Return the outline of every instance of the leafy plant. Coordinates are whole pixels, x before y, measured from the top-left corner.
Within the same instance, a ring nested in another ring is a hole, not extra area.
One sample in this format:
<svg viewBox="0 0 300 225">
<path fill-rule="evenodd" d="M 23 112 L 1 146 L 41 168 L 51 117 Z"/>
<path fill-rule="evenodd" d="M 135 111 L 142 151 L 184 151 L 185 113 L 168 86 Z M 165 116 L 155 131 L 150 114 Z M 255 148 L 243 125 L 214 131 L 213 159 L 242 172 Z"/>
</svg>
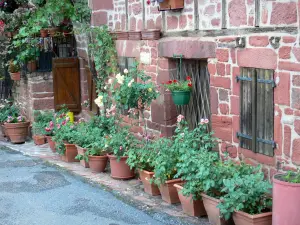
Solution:
<svg viewBox="0 0 300 225">
<path fill-rule="evenodd" d="M 32 130 L 34 135 L 48 135 L 48 133 L 46 130 L 46 128 L 48 125 L 53 119 L 53 112 L 47 112 L 35 111 L 34 114 L 34 121 L 32 125 Z"/>
<path fill-rule="evenodd" d="M 8 71 L 11 73 L 16 73 L 20 71 L 20 67 L 19 64 L 15 63 L 12 59 L 11 61 L 10 59 L 8 67 Z"/>
<path fill-rule="evenodd" d="M 8 116 L 6 122 L 7 123 L 20 123 L 25 122 L 25 117 L 24 117 L 20 115 L 18 116 Z"/>
<path fill-rule="evenodd" d="M 283 181 L 291 183 L 300 183 L 300 172 L 298 171 L 297 173 L 292 171 L 288 171 L 285 175 L 280 177 Z"/>
<path fill-rule="evenodd" d="M 192 87 L 192 81 L 190 77 L 189 75 L 185 81 L 171 80 L 170 80 L 164 84 L 163 85 L 166 89 L 172 92 L 173 91 L 191 91 Z"/>
<path fill-rule="evenodd" d="M 57 151 L 60 155 L 64 155 L 66 150 L 64 144 L 65 143 L 73 144 L 74 142 L 74 137 L 75 129 L 76 129 L 74 125 L 70 123 L 67 123 L 63 125 L 57 124 L 59 125 L 57 129 L 53 138 L 53 141 L 55 141 L 57 149 Z"/>
<path fill-rule="evenodd" d="M 272 204 L 272 199 L 269 197 L 272 186 L 269 182 L 264 180 L 264 176 L 263 172 L 259 171 L 253 172 L 253 169 L 245 168 L 250 170 L 246 175 L 237 173 L 232 175 L 234 176 L 229 179 L 223 179 L 224 187 L 221 192 L 227 193 L 221 198 L 221 201 L 218 206 L 222 215 L 226 220 L 230 218 L 231 214 L 235 211 L 242 211 L 252 215 L 259 214 L 263 212 L 270 211 Z"/>
</svg>

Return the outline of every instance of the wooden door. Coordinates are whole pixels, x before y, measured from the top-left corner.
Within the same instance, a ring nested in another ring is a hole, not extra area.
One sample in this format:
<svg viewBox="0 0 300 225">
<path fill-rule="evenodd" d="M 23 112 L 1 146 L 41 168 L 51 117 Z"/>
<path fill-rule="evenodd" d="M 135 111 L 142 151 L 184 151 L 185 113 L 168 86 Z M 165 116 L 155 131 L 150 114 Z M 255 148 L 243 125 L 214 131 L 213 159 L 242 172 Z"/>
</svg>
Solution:
<svg viewBox="0 0 300 225">
<path fill-rule="evenodd" d="M 79 66 L 79 62 L 78 58 L 53 58 L 53 74 L 54 96 L 55 110 L 60 110 L 64 104 L 71 112 L 80 112 L 81 110 L 80 82 Z"/>
</svg>

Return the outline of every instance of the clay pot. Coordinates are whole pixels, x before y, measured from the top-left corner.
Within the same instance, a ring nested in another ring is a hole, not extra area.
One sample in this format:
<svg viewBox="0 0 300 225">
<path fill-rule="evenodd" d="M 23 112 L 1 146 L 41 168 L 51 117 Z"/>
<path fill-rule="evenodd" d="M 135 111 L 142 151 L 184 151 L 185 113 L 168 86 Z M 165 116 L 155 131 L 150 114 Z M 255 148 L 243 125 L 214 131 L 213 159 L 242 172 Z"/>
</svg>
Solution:
<svg viewBox="0 0 300 225">
<path fill-rule="evenodd" d="M 115 35 L 117 40 L 128 40 L 128 32 L 125 32 L 120 31 L 116 32 L 112 32 L 112 35 Z"/>
<path fill-rule="evenodd" d="M 57 27 L 50 27 L 52 28 L 48 28 L 49 33 L 50 37 L 52 37 L 56 36 L 59 31 L 59 28 Z"/>
<path fill-rule="evenodd" d="M 87 150 L 88 149 L 82 148 L 81 147 L 76 145 L 77 149 L 78 155 L 85 155 L 85 153 Z M 87 162 L 83 159 L 84 160 L 80 160 L 80 164 L 85 168 L 89 168 L 89 163 Z"/>
<path fill-rule="evenodd" d="M 25 143 L 26 139 L 28 135 L 28 130 L 30 123 L 31 122 L 22 122 L 20 123 L 5 123 L 5 127 L 7 134 L 9 137 L 11 142 L 16 144 Z"/>
<path fill-rule="evenodd" d="M 45 138 L 45 136 L 38 135 L 34 135 L 33 138 L 35 145 L 42 145 L 46 143 Z"/>
<path fill-rule="evenodd" d="M 157 185 L 153 183 L 151 185 L 150 180 L 152 177 L 153 179 L 154 173 L 155 172 L 151 172 L 143 170 L 139 170 L 139 176 L 142 182 L 144 187 L 144 191 L 149 194 L 153 196 L 161 195 L 159 189 Z"/>
<path fill-rule="evenodd" d="M 10 73 L 11 80 L 16 81 L 20 81 L 21 77 L 21 73 L 19 72 L 15 73 Z"/>
<path fill-rule="evenodd" d="M 51 136 L 46 136 L 47 141 L 49 144 L 49 146 L 53 153 L 54 152 L 55 154 L 56 150 L 55 142 L 53 141 Z"/>
<path fill-rule="evenodd" d="M 145 30 L 141 32 L 142 34 L 142 40 L 156 40 L 160 39 L 160 30 L 158 29 L 148 29 L 150 30 Z"/>
<path fill-rule="evenodd" d="M 159 3 L 159 9 L 160 11 L 173 10 L 179 10 L 184 8 L 184 0 L 165 0 Z"/>
<path fill-rule="evenodd" d="M 300 207 L 300 183 L 292 183 L 286 182 L 281 179 L 281 176 L 285 176 L 282 174 L 276 174 L 273 179 L 273 206 L 272 213 L 273 211 L 272 225 L 299 225 L 300 217 L 299 209 Z"/>
<path fill-rule="evenodd" d="M 98 173 L 104 172 L 108 161 L 108 157 L 106 156 L 89 156 L 89 164 L 92 171 Z"/>
<path fill-rule="evenodd" d="M 235 225 L 272 225 L 272 212 L 258 214 L 256 215 L 251 215 L 247 213 L 239 211 L 237 211 L 233 213 L 233 218 Z"/>
<path fill-rule="evenodd" d="M 33 61 L 29 61 L 27 64 L 27 68 L 28 72 L 31 72 L 29 73 L 34 72 L 37 70 L 37 64 L 35 60 L 31 60 Z"/>
<path fill-rule="evenodd" d="M 128 39 L 131 40 L 141 40 L 142 39 L 141 32 L 142 31 L 129 31 L 128 34 Z"/>
<path fill-rule="evenodd" d="M 46 29 L 41 29 L 40 31 L 40 35 L 43 39 L 44 38 L 48 36 L 48 30 Z"/>
<path fill-rule="evenodd" d="M 133 169 L 131 170 L 129 166 L 126 164 L 127 156 L 124 156 L 120 158 L 120 161 L 118 161 L 116 156 L 112 155 L 108 155 L 110 161 L 111 173 L 111 177 L 115 179 L 131 179 L 135 177 L 135 174 Z"/>
<path fill-rule="evenodd" d="M 177 189 L 177 190 L 182 207 L 185 214 L 192 216 L 197 216 L 197 217 L 201 216 L 205 216 L 207 215 L 206 211 L 204 207 L 203 201 L 199 199 L 200 200 L 193 200 L 192 196 L 191 195 L 187 197 L 182 194 L 181 191 L 183 188 L 180 184 L 176 184 L 174 185 Z"/>
<path fill-rule="evenodd" d="M 176 187 L 174 187 L 174 184 L 179 184 L 183 182 L 181 179 L 172 179 L 174 180 L 169 180 L 159 186 L 159 189 L 162 196 L 163 201 L 164 201 L 170 204 L 175 204 L 180 202 L 178 194 Z"/>
<path fill-rule="evenodd" d="M 220 202 L 220 200 L 209 196 L 203 193 L 201 195 L 202 197 L 204 206 L 208 216 L 209 221 L 211 225 L 234 225 L 233 221 L 231 220 L 226 221 L 226 220 L 220 217 L 220 211 L 218 207 L 217 209 L 217 206 Z"/>
<path fill-rule="evenodd" d="M 64 144 L 66 149 L 64 155 L 61 155 L 61 159 L 66 162 L 79 162 L 79 160 L 76 160 L 75 157 L 76 157 L 78 153 L 77 150 L 76 145 L 72 144 Z"/>
</svg>

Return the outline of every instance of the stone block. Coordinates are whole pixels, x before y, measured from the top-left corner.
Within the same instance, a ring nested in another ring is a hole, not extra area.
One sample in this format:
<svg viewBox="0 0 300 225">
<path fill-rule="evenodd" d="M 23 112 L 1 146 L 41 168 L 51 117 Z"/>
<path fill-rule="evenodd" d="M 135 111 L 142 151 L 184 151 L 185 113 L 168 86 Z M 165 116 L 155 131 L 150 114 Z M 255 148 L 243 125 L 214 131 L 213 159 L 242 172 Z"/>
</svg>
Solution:
<svg viewBox="0 0 300 225">
<path fill-rule="evenodd" d="M 275 104 L 285 105 L 289 106 L 290 104 L 290 73 L 282 72 L 280 72 L 276 74 L 276 78 L 277 76 L 279 78 L 279 82 L 274 90 L 274 100 Z"/>
<path fill-rule="evenodd" d="M 292 152 L 292 160 L 293 164 L 296 164 L 294 165 L 300 166 L 300 138 L 298 138 L 293 141 Z"/>
<path fill-rule="evenodd" d="M 270 23 L 273 25 L 285 24 L 287 25 L 297 23 L 297 7 L 296 2 L 273 2 L 273 8 L 271 14 L 271 19 Z"/>
<path fill-rule="evenodd" d="M 267 36 L 251 36 L 249 39 L 249 43 L 251 46 L 258 47 L 266 47 L 269 43 L 269 37 Z"/>
<path fill-rule="evenodd" d="M 227 116 L 222 116 L 212 115 L 212 128 L 214 132 L 216 137 L 224 141 L 228 141 L 231 142 L 232 140 L 232 118 Z"/>
<path fill-rule="evenodd" d="M 290 157 L 291 143 L 291 128 L 288 126 L 284 126 L 284 147 L 283 145 L 284 149 L 283 147 L 284 154 L 288 157 Z"/>
</svg>

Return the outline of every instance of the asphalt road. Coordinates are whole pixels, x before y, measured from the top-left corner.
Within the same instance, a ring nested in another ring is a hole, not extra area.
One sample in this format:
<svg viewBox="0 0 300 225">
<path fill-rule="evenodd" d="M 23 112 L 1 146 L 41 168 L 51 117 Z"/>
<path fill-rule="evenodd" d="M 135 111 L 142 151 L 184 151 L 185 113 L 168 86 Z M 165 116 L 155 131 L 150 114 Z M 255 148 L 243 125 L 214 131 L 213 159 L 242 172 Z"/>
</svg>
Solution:
<svg viewBox="0 0 300 225">
<path fill-rule="evenodd" d="M 177 222 L 172 222 L 170 218 L 162 217 L 156 218 L 119 200 L 111 193 L 100 188 L 84 182 L 80 179 L 71 175 L 64 171 L 59 170 L 44 163 L 40 160 L 36 160 L 16 152 L 0 148 L 0 225 L 122 225 L 137 224 L 141 225 L 146 224 L 156 225 L 165 224 L 177 224 Z"/>
</svg>

